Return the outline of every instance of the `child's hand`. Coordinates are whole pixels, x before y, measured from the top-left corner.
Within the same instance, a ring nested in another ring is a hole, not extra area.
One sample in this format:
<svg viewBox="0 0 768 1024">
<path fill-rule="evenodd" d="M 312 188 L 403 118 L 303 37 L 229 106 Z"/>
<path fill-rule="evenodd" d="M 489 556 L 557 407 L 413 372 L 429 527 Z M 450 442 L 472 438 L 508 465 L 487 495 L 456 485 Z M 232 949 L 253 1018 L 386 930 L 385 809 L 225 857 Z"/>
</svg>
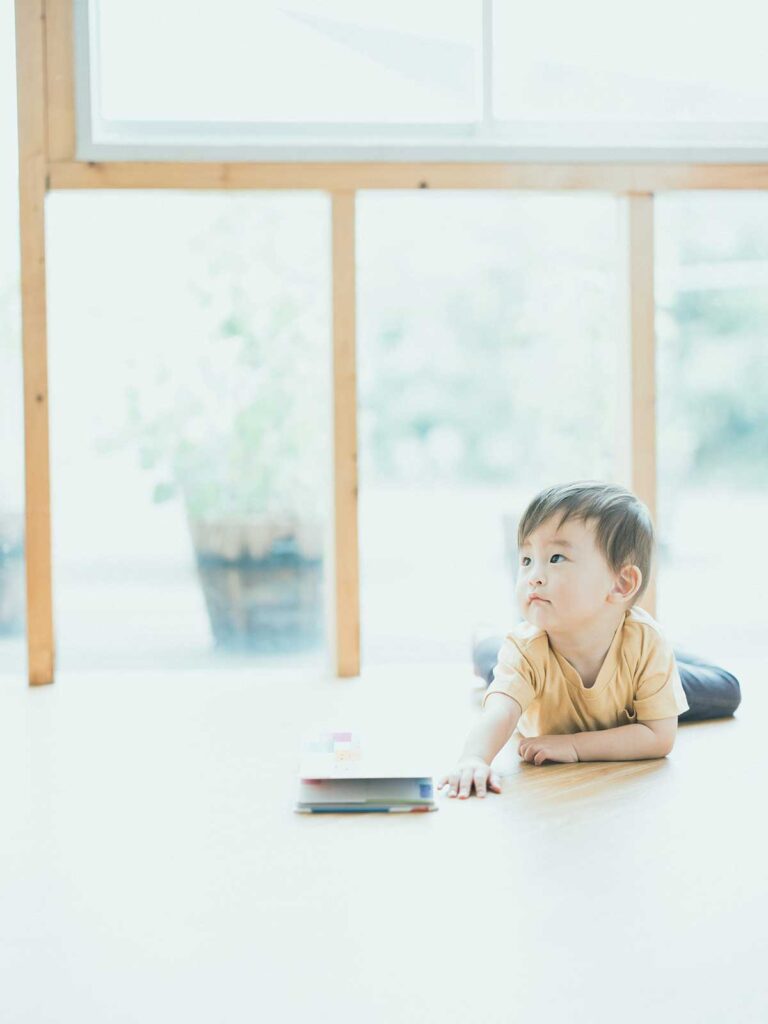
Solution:
<svg viewBox="0 0 768 1024">
<path fill-rule="evenodd" d="M 540 765 L 546 760 L 564 763 L 574 763 L 579 761 L 579 757 L 571 739 L 568 735 L 545 735 L 532 738 L 524 738 L 519 745 L 519 755 L 527 762 Z"/>
<path fill-rule="evenodd" d="M 437 781 L 437 790 L 442 789 L 445 785 L 449 785 L 449 796 L 454 798 L 458 794 L 460 798 L 465 798 L 471 795 L 473 784 L 478 797 L 485 797 L 487 787 L 496 792 L 501 792 L 501 783 L 499 775 L 491 771 L 490 766 L 478 756 L 460 759 L 454 771 L 439 777 Z"/>
</svg>

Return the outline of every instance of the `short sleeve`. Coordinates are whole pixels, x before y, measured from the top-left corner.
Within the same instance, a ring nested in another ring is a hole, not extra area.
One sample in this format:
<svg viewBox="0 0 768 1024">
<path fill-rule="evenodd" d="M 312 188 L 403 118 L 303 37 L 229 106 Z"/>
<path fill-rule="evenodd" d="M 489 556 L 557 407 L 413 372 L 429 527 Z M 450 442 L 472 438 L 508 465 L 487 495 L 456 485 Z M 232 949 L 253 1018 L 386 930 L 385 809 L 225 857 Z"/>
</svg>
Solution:
<svg viewBox="0 0 768 1024">
<path fill-rule="evenodd" d="M 638 721 L 649 721 L 676 716 L 687 710 L 689 706 L 684 692 L 672 647 L 663 635 L 654 630 L 646 629 L 641 657 L 635 682 L 634 706 Z"/>
<path fill-rule="evenodd" d="M 515 638 L 508 634 L 505 638 L 499 651 L 492 681 L 483 697 L 482 706 L 484 707 L 489 694 L 496 692 L 504 693 L 516 700 L 524 711 L 537 695 L 536 676 L 532 665 L 520 648 Z"/>
</svg>

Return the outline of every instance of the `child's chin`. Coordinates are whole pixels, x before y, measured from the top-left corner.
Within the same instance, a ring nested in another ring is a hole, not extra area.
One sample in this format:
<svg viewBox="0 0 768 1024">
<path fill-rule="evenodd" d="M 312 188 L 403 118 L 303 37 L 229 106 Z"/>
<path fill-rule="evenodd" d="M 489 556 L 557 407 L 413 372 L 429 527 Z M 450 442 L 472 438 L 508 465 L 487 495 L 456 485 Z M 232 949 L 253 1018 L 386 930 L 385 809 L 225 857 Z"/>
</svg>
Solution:
<svg viewBox="0 0 768 1024">
<path fill-rule="evenodd" d="M 533 624 L 540 625 L 546 622 L 552 624 L 554 621 L 551 605 L 537 602 L 526 606 L 524 618 Z"/>
</svg>

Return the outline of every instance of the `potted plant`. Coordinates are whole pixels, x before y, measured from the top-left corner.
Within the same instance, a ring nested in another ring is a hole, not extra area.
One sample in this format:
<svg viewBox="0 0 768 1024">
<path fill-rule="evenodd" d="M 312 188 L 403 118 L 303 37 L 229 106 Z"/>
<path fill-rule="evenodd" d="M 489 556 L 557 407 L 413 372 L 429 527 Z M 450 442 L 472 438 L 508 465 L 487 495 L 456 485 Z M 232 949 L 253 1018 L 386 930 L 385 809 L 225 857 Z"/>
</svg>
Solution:
<svg viewBox="0 0 768 1024">
<path fill-rule="evenodd" d="M 148 382 L 145 369 L 127 384 L 127 419 L 118 441 L 136 444 L 141 464 L 154 478 L 153 498 L 157 503 L 177 498 L 183 502 L 214 640 L 219 647 L 265 651 L 301 650 L 321 645 L 324 636 L 323 559 L 326 514 L 328 444 L 327 311 L 311 272 L 296 270 L 280 252 L 281 219 L 278 211 L 257 217 L 247 204 L 232 196 L 227 213 L 198 239 L 206 266 L 193 286 L 199 329 L 186 339 L 184 359 L 172 362 L 158 354 L 154 374 Z M 314 266 L 323 266 L 320 252 Z"/>
</svg>

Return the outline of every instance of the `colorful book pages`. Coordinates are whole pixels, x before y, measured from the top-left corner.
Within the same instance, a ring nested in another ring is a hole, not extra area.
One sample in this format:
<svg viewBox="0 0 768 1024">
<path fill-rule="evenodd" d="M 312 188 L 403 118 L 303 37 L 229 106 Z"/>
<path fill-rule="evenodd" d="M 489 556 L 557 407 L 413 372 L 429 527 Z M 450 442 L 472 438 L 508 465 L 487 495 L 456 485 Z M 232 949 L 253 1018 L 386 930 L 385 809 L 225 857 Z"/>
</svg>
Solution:
<svg viewBox="0 0 768 1024">
<path fill-rule="evenodd" d="M 299 774 L 299 790 L 295 810 L 304 813 L 355 812 L 396 812 L 436 810 L 433 779 L 424 765 L 400 764 L 398 758 L 380 755 L 372 756 L 364 749 L 360 735 L 351 731 L 325 732 L 305 743 Z"/>
</svg>

